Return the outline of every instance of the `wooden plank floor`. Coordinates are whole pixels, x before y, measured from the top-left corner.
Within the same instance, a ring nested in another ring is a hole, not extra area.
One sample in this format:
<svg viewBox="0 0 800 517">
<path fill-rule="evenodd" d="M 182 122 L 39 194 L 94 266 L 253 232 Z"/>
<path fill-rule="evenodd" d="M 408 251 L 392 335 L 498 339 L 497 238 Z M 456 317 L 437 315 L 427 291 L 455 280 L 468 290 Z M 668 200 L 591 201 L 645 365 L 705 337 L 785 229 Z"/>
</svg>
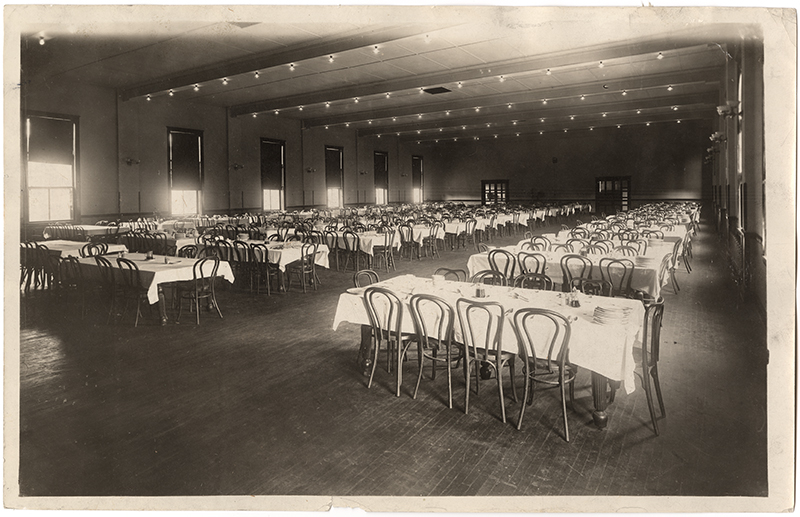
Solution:
<svg viewBox="0 0 800 517">
<path fill-rule="evenodd" d="M 203 312 L 199 328 L 189 316 L 180 325 L 158 326 L 156 311 L 134 330 L 131 312 L 117 325 L 105 325 L 99 305 L 81 322 L 73 303 L 36 294 L 26 298 L 26 316 L 21 335 L 20 492 L 23 496 L 66 495 L 236 495 L 317 494 L 437 496 L 499 495 L 767 495 L 765 330 L 754 308 L 739 300 L 730 281 L 715 235 L 706 225 L 695 241 L 693 273 L 678 272 L 681 292 L 667 295 L 660 368 L 668 417 L 660 421 L 661 437 L 652 432 L 644 392 L 620 393 L 610 409 L 610 426 L 601 432 L 592 425 L 589 373 L 583 371 L 578 378 L 575 409 L 569 417 L 572 442 L 563 441 L 557 393 L 545 391 L 527 411 L 522 430 L 500 422 L 496 390 L 488 382 L 479 396 L 471 397 L 469 416 L 463 413 L 464 382 L 458 374 L 454 380 L 455 408 L 446 408 L 446 378 L 424 379 L 417 400 L 410 399 L 413 381 L 407 381 L 399 398 L 393 395 L 393 377 L 379 367 L 372 390 L 355 364 L 360 328 L 344 323 L 337 332 L 330 331 L 338 295 L 351 284 L 352 273 L 322 271 L 320 291 L 257 296 L 232 287 L 219 293 L 224 320 Z M 430 275 L 438 267 L 464 267 L 472 250 L 445 251 L 440 259 L 400 260 L 396 274 Z M 518 404 L 508 401 L 509 418 L 516 423 Z M 413 359 L 406 364 L 407 379 L 417 376 Z M 521 239 L 515 235 L 495 241 L 505 245 Z"/>
</svg>

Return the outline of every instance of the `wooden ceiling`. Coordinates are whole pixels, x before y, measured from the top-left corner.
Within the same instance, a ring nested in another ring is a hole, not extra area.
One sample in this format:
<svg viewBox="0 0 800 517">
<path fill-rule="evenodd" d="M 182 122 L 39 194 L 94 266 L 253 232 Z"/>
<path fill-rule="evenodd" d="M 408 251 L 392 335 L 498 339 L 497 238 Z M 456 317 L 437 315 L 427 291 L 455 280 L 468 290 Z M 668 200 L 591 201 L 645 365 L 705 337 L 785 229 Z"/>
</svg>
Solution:
<svg viewBox="0 0 800 517">
<path fill-rule="evenodd" d="M 423 141 L 491 137 L 543 131 L 589 130 L 604 126 L 674 122 L 715 116 L 728 56 L 725 45 L 739 38 L 751 36 L 752 30 L 743 25 L 681 24 L 678 31 L 663 19 L 642 15 L 639 9 L 620 10 L 553 8 L 282 7 L 236 8 L 234 17 L 224 10 L 175 11 L 163 8 L 108 7 L 82 13 L 78 7 L 61 6 L 71 13 L 69 22 L 48 15 L 22 31 L 22 80 L 97 84 L 117 89 L 122 101 L 149 96 L 153 107 L 172 98 L 228 108 L 231 116 L 285 117 L 300 120 L 304 128 L 344 126 L 357 129 L 360 135 L 399 135 L 403 139 Z"/>
</svg>

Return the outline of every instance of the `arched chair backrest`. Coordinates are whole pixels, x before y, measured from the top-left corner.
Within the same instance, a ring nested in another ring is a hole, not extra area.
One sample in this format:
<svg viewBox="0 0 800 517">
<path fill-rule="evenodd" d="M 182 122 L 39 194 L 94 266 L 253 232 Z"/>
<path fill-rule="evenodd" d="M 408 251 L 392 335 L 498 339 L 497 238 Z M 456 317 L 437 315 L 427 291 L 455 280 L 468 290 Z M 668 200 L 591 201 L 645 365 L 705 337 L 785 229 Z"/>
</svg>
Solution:
<svg viewBox="0 0 800 517">
<path fill-rule="evenodd" d="M 571 284 L 573 278 L 577 277 L 584 278 L 591 278 L 593 264 L 588 258 L 575 254 L 567 254 L 561 257 L 560 263 L 563 279 L 563 284 Z"/>
<path fill-rule="evenodd" d="M 493 356 L 501 349 L 505 312 L 503 305 L 495 301 L 483 301 L 465 298 L 459 298 L 456 303 L 456 307 L 461 329 L 461 340 L 465 347 L 470 360 L 478 359 L 487 362 L 491 361 Z"/>
<path fill-rule="evenodd" d="M 459 281 L 463 282 L 467 280 L 468 272 L 462 269 L 438 268 L 434 273 L 434 275 L 440 275 L 444 276 L 446 280 Z"/>
<path fill-rule="evenodd" d="M 355 287 L 358 288 L 365 287 L 379 282 L 380 281 L 378 273 L 373 270 L 366 269 L 358 271 L 353 275 L 353 282 Z"/>
<path fill-rule="evenodd" d="M 541 236 L 534 236 L 531 238 L 531 242 L 538 251 L 549 251 L 551 246 L 551 242 L 547 237 Z"/>
<path fill-rule="evenodd" d="M 189 245 L 185 245 L 180 248 L 177 253 L 177 257 L 190 258 L 195 258 L 197 254 L 198 246 L 191 244 Z"/>
<path fill-rule="evenodd" d="M 612 287 L 612 296 L 628 296 L 631 292 L 631 283 L 635 267 L 632 260 L 624 258 L 619 259 L 615 258 L 604 257 L 600 261 L 599 265 L 601 273 L 602 279 L 611 283 Z"/>
<path fill-rule="evenodd" d="M 521 251 L 517 255 L 521 271 L 521 273 L 538 273 L 542 274 L 545 273 L 547 262 L 546 256 L 541 253 L 535 252 L 529 252 Z"/>
<path fill-rule="evenodd" d="M 502 273 L 507 279 L 515 277 L 516 259 L 514 255 L 508 251 L 503 249 L 494 249 L 489 251 L 488 258 L 491 269 Z"/>
<path fill-rule="evenodd" d="M 483 270 L 476 273 L 470 278 L 470 282 L 493 285 L 506 286 L 508 282 L 506 276 L 499 272 L 494 270 Z"/>
<path fill-rule="evenodd" d="M 545 274 L 529 272 L 530 273 L 524 273 L 519 275 L 514 279 L 513 286 L 522 288 L 553 291 L 554 283 L 552 279 Z"/>
</svg>

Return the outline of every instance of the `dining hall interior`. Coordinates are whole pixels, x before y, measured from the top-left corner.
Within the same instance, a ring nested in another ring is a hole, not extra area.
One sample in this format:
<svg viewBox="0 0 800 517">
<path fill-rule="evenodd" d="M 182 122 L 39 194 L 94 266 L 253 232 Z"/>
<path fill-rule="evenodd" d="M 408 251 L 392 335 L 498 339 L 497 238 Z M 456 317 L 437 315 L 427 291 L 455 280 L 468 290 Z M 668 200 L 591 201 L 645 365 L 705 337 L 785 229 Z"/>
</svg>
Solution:
<svg viewBox="0 0 800 517">
<path fill-rule="evenodd" d="M 790 509 L 794 484 L 795 91 L 795 11 L 757 9 L 290 6 L 199 7 L 87 6 L 6 6 L 5 64 L 19 86 L 6 98 L 6 170 L 6 199 L 5 505 L 33 508 L 103 508 L 126 496 L 130 508 L 156 507 L 182 495 L 184 508 L 328 508 L 333 497 L 370 510 L 586 510 L 590 495 L 596 512 L 626 507 L 657 510 L 691 507 L 734 511 Z"/>
</svg>

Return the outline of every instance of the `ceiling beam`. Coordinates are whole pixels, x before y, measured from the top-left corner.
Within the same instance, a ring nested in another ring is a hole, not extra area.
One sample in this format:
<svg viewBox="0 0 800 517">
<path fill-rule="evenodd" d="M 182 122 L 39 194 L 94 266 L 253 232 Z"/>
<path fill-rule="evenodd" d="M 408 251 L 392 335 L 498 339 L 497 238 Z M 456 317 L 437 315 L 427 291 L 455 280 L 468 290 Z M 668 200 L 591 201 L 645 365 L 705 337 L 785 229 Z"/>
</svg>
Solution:
<svg viewBox="0 0 800 517">
<path fill-rule="evenodd" d="M 408 25 L 360 29 L 332 38 L 323 38 L 312 43 L 280 51 L 261 54 L 234 61 L 227 61 L 210 66 L 181 72 L 175 75 L 119 90 L 119 94 L 123 101 L 151 93 L 180 88 L 185 86 L 254 71 L 328 55 L 334 53 L 338 53 L 405 38 L 444 28 L 440 26 L 433 26 L 429 24 L 406 24 Z"/>
<path fill-rule="evenodd" d="M 610 62 L 614 59 L 632 59 L 630 44 L 621 44 L 613 47 L 603 47 L 550 54 L 533 58 L 528 57 L 492 63 L 484 66 L 468 67 L 441 72 L 437 72 L 392 80 L 360 84 L 301 94 L 231 106 L 231 116 L 236 116 L 297 106 L 354 98 L 426 87 L 430 87 L 503 75 L 510 76 L 514 74 L 549 68 L 573 67 L 596 61 Z M 645 55 L 648 59 L 652 54 L 672 47 L 661 39 L 637 44 L 637 56 Z M 692 44 L 689 48 L 701 51 L 709 46 Z"/>
<path fill-rule="evenodd" d="M 359 112 L 306 119 L 302 124 L 306 128 L 396 117 L 471 108 L 477 106 L 485 107 L 510 103 L 517 106 L 536 102 L 538 105 L 543 97 L 556 101 L 561 98 L 574 97 L 587 94 L 587 101 L 591 99 L 592 91 L 604 94 L 625 89 L 631 90 L 657 87 L 666 84 L 671 84 L 678 90 L 682 84 L 705 82 L 710 90 L 719 89 L 718 76 L 718 69 L 701 69 L 673 74 L 660 74 L 632 80 L 628 78 L 614 81 L 602 81 L 558 88 L 525 91 L 511 94 L 483 96 L 464 100 L 434 102 L 416 106 L 388 108 L 380 110 L 367 110 Z M 502 98 L 503 102 L 498 102 L 497 98 Z M 607 91 L 604 86 L 608 86 Z"/>
<path fill-rule="evenodd" d="M 587 116 L 602 119 L 608 119 L 601 114 L 605 111 L 610 116 L 624 112 L 632 112 L 637 109 L 648 110 L 675 106 L 679 106 L 681 115 L 687 107 L 699 104 L 715 106 L 718 99 L 718 93 L 714 90 L 701 95 L 695 94 L 670 97 L 666 103 L 664 99 L 650 99 L 588 105 L 568 109 L 562 108 L 539 109 L 521 112 L 516 111 L 512 114 L 480 115 L 435 121 L 358 129 L 358 135 L 363 136 L 420 130 L 425 131 L 435 130 L 439 128 L 461 130 L 461 126 L 506 123 L 517 120 L 520 127 L 527 123 L 534 123 L 539 124 L 541 118 L 545 118 L 545 123 L 550 123 L 556 119 L 568 119 L 569 115 L 574 115 L 583 123 Z M 672 117 L 676 116 L 673 112 Z"/>
</svg>

